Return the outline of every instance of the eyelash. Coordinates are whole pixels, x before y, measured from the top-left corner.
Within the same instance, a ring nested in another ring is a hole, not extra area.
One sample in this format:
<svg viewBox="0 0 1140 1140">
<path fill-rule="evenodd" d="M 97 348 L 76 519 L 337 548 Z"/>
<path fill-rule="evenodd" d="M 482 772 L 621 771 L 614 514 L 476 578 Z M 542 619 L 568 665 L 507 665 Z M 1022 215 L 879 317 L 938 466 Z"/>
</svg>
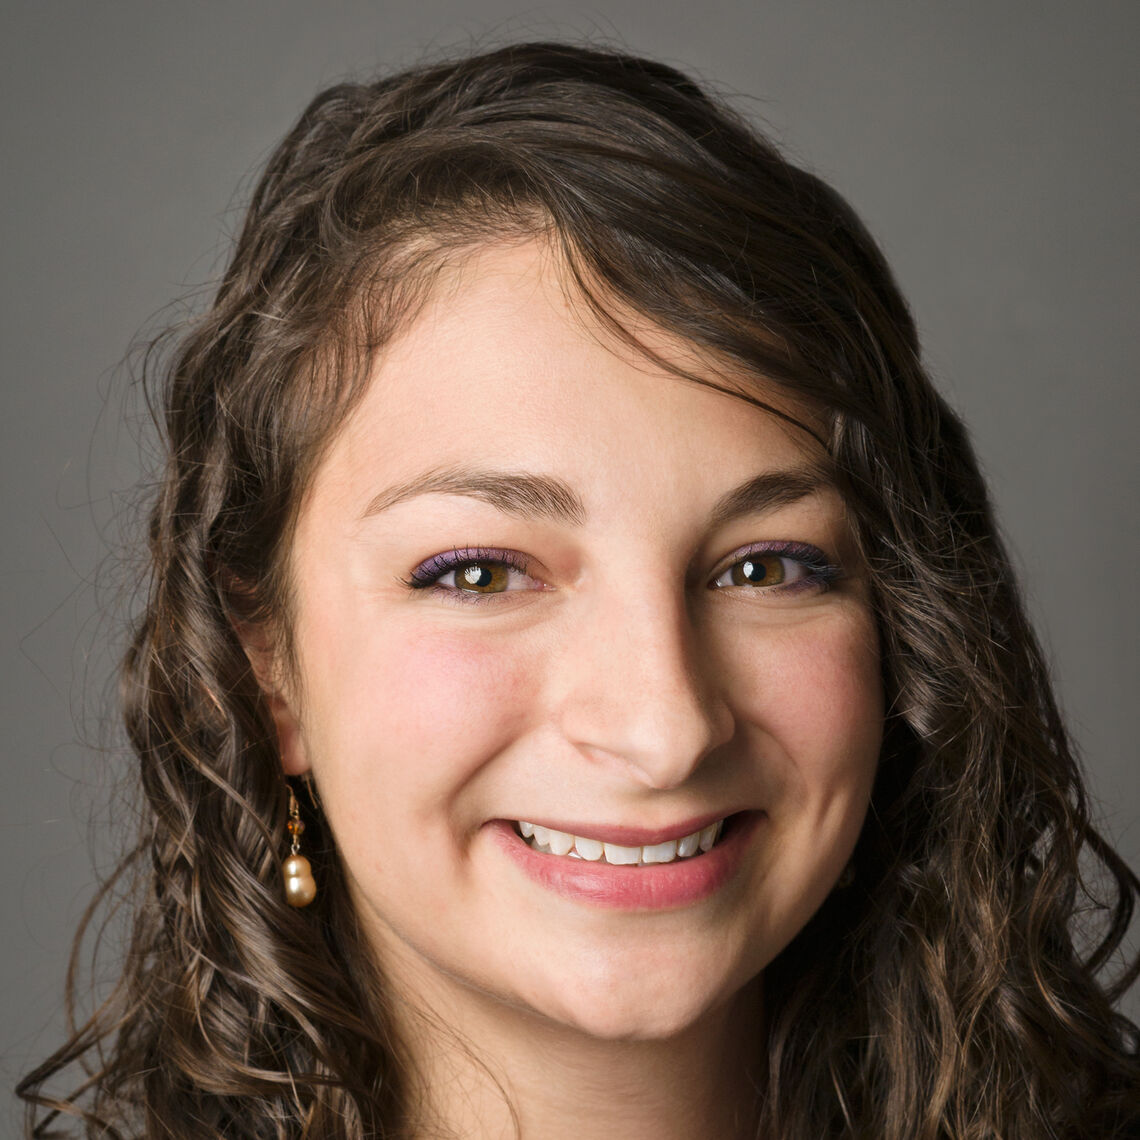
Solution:
<svg viewBox="0 0 1140 1140">
<path fill-rule="evenodd" d="M 451 600 L 466 604 L 479 604 L 498 599 L 510 591 L 483 593 L 440 584 L 440 578 L 473 564 L 504 566 L 526 576 L 529 564 L 525 557 L 511 551 L 479 547 L 455 549 L 435 555 L 415 568 L 407 579 L 399 580 L 411 590 L 428 590 L 445 595 Z M 789 583 L 782 583 L 763 588 L 765 594 L 796 595 L 805 592 L 824 593 L 841 576 L 841 569 L 829 561 L 826 555 L 816 547 L 805 543 L 788 541 L 755 543 L 736 552 L 712 577 L 710 586 L 750 558 L 759 556 L 785 559 L 803 568 L 805 576 Z"/>
<path fill-rule="evenodd" d="M 477 547 L 473 548 L 459 548 L 437 554 L 415 568 L 407 579 L 401 579 L 404 585 L 413 590 L 429 590 L 443 594 L 461 603 L 479 603 L 498 598 L 505 592 L 482 594 L 452 586 L 439 585 L 439 579 L 451 572 L 472 564 L 502 565 L 526 575 L 528 566 L 527 560 L 515 552 L 497 549 Z"/>
</svg>

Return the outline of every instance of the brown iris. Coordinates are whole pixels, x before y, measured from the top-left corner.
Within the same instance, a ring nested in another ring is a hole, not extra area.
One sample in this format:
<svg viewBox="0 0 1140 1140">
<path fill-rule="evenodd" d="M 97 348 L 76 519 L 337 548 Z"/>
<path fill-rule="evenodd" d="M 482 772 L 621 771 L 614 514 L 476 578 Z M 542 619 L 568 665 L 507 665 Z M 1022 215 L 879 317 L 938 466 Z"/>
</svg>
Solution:
<svg viewBox="0 0 1140 1140">
<path fill-rule="evenodd" d="M 490 562 L 466 563 L 455 570 L 457 586 L 462 590 L 478 593 L 496 593 L 506 589 L 510 569 L 506 565 Z"/>
<path fill-rule="evenodd" d="M 776 585 L 782 583 L 786 576 L 783 557 L 775 555 L 758 555 L 745 558 L 736 563 L 731 569 L 731 581 L 733 585 L 743 586 L 750 585 Z"/>
</svg>

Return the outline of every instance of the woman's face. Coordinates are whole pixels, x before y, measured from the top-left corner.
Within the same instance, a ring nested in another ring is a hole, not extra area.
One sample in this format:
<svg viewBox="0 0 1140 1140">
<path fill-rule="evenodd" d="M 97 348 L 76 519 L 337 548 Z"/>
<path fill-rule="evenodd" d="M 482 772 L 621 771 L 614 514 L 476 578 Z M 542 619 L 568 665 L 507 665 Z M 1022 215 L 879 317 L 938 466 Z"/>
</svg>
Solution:
<svg viewBox="0 0 1140 1140">
<path fill-rule="evenodd" d="M 312 771 L 364 926 L 397 990 L 413 997 L 500 1003 L 597 1036 L 653 1038 L 678 1032 L 740 991 L 786 945 L 827 896 L 852 851 L 868 801 L 883 725 L 877 645 L 864 579 L 840 498 L 815 467 L 821 452 L 804 433 L 735 398 L 683 380 L 606 339 L 563 290 L 555 257 L 537 244 L 485 248 L 438 288 L 431 303 L 382 354 L 364 397 L 325 455 L 301 510 L 292 556 L 296 667 L 273 701 L 288 773 Z M 694 365 L 697 357 L 667 333 L 643 326 L 638 333 L 663 356 Z M 519 823 L 537 824 L 549 850 L 534 849 L 520 834 Z M 720 840 L 706 853 L 712 827 L 724 819 Z"/>
</svg>

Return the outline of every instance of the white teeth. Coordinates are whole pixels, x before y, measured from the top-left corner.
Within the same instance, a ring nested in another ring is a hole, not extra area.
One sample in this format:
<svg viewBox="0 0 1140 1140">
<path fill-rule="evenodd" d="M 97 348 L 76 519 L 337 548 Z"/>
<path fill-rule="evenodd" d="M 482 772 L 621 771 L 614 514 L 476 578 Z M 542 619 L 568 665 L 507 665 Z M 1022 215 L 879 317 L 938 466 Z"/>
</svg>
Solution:
<svg viewBox="0 0 1140 1140">
<path fill-rule="evenodd" d="M 651 846 L 646 844 L 641 850 L 641 861 L 647 863 L 666 863 L 671 861 L 677 856 L 677 841 L 674 840 Z"/>
<path fill-rule="evenodd" d="M 518 828 L 524 838 L 531 840 L 530 846 L 543 853 L 591 861 L 603 860 L 614 865 L 662 864 L 692 857 L 699 852 L 709 852 L 721 836 L 724 821 L 722 820 L 682 838 L 658 844 L 632 847 L 581 837 L 524 821 L 518 821 Z"/>
<path fill-rule="evenodd" d="M 684 837 L 678 841 L 677 850 L 678 855 L 683 858 L 693 856 L 699 848 L 700 833 L 699 831 Z"/>
<path fill-rule="evenodd" d="M 604 844 L 605 856 L 607 863 L 622 865 L 630 865 L 638 863 L 641 858 L 642 848 L 623 846 L 606 842 Z"/>
<path fill-rule="evenodd" d="M 575 837 L 570 834 L 551 829 L 550 832 L 549 845 L 552 852 L 556 855 L 565 855 L 569 854 L 575 843 Z"/>
</svg>

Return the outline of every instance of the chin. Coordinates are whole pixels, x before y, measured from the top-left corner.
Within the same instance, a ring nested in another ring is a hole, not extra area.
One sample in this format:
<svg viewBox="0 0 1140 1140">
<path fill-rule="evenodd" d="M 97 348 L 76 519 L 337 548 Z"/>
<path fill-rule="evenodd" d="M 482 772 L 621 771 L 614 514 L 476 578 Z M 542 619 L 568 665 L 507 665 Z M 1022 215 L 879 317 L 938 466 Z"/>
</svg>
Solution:
<svg viewBox="0 0 1140 1140">
<path fill-rule="evenodd" d="M 695 1025 L 710 1011 L 705 1008 L 688 1006 L 683 1008 L 637 1008 L 617 1009 L 601 1007 L 585 1010 L 575 1010 L 575 1020 L 560 1023 L 570 1030 L 598 1041 L 615 1042 L 661 1042 L 674 1040 L 682 1036 Z"/>
<path fill-rule="evenodd" d="M 556 992 L 548 1001 L 535 1002 L 533 1007 L 551 1023 L 601 1041 L 663 1041 L 679 1037 L 719 1009 L 753 980 L 746 972 L 742 977 L 702 976 L 691 971 L 662 971 L 596 968 L 584 976 L 579 974 L 561 976 Z"/>
</svg>

